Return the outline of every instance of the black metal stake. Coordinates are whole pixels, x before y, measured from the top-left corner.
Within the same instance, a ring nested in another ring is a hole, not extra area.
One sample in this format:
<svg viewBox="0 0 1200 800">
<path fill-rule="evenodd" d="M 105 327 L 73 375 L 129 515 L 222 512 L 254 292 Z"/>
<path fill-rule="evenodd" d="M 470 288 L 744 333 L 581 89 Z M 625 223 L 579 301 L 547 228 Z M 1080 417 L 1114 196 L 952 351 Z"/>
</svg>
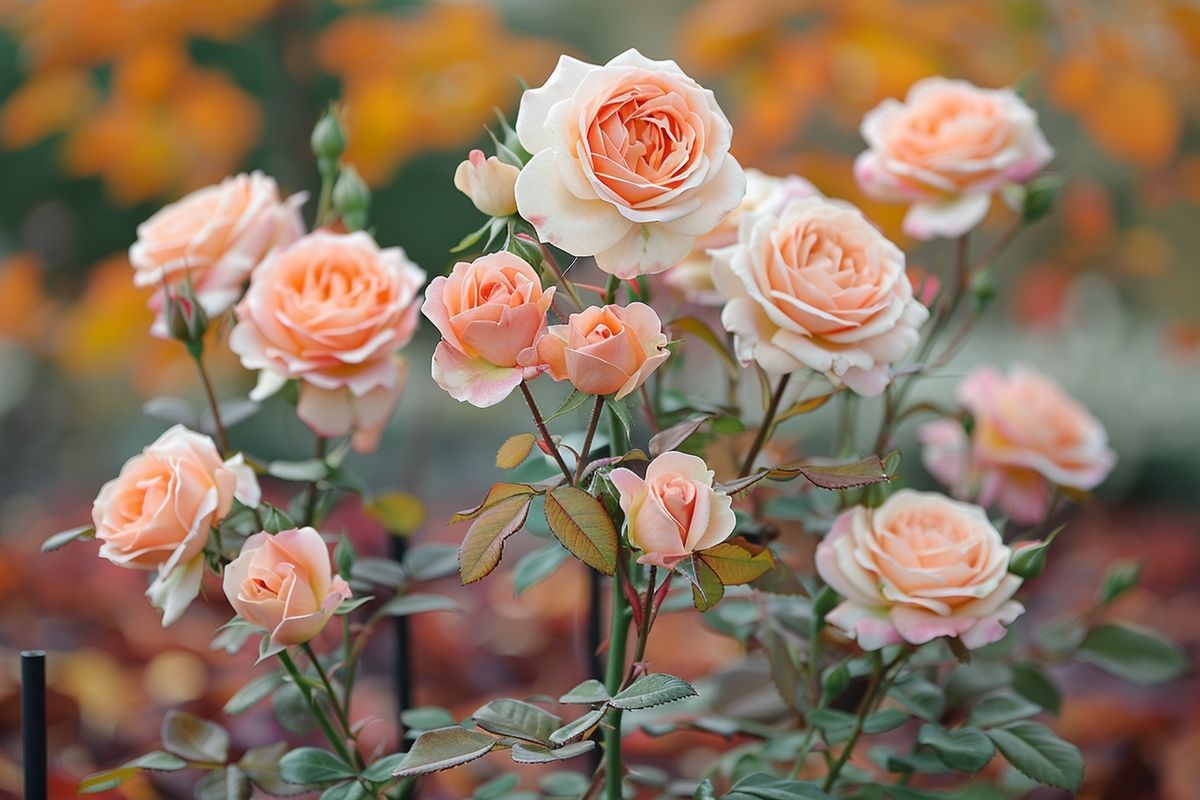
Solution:
<svg viewBox="0 0 1200 800">
<path fill-rule="evenodd" d="M 399 735 L 402 742 L 404 734 L 404 726 L 401 720 L 401 715 L 412 706 L 412 682 L 410 629 L 408 616 L 399 616 L 394 618 L 395 645 L 393 671 L 393 687 L 395 695 Z M 403 563 L 408 547 L 407 537 L 391 534 L 388 538 L 388 546 L 389 556 L 398 563 Z"/>
<path fill-rule="evenodd" d="M 21 651 L 21 695 L 22 703 L 21 708 L 24 778 L 25 800 L 48 800 L 47 731 L 46 710 L 45 651 Z"/>
</svg>

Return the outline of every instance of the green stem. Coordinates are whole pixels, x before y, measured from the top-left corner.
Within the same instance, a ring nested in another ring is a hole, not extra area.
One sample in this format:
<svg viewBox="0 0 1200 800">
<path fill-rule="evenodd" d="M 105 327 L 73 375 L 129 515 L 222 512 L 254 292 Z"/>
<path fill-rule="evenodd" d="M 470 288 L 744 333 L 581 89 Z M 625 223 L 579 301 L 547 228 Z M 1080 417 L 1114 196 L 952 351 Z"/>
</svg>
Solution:
<svg viewBox="0 0 1200 800">
<path fill-rule="evenodd" d="M 348 765 L 353 765 L 357 763 L 350 753 L 343 739 L 336 731 L 330 720 L 313 696 L 306 679 L 285 649 L 277 654 L 285 669 L 300 690 L 327 739 L 344 762 Z"/>
<path fill-rule="evenodd" d="M 876 649 L 871 655 L 874 667 L 870 682 L 864 695 L 860 702 L 852 732 L 841 753 L 832 766 L 822 787 L 823 792 L 829 792 L 834 785 L 842 769 L 848 760 L 862 733 L 865 721 L 873 705 L 876 693 L 881 683 L 885 670 L 882 663 L 880 653 Z"/>
<path fill-rule="evenodd" d="M 610 275 L 607 280 L 604 295 L 604 304 L 607 305 L 615 302 L 618 289 L 620 285 L 620 279 L 614 275 Z"/>
<path fill-rule="evenodd" d="M 762 448 L 766 443 L 774 425 L 774 420 L 780 406 L 784 392 L 791 377 L 791 373 L 782 375 L 776 388 L 770 399 L 768 407 L 754 441 L 743 462 L 739 477 L 745 477 L 749 475 Z"/>
<path fill-rule="evenodd" d="M 224 456 L 229 454 L 229 444 L 227 432 L 221 419 L 219 404 L 209 377 L 202 361 L 202 350 L 198 347 L 189 346 L 188 350 L 196 366 L 199 376 L 213 419 L 217 443 L 221 453 Z"/>
<path fill-rule="evenodd" d="M 614 695 L 620 691 L 624 675 L 627 637 L 631 614 L 622 586 L 622 571 L 619 567 L 613 574 L 611 593 L 611 617 L 608 653 L 605 676 L 605 685 L 609 695 Z M 608 712 L 604 734 L 605 762 L 605 797 L 609 800 L 623 800 L 621 787 L 623 774 L 621 747 L 621 731 L 622 709 L 612 708 Z M 623 549 L 618 555 L 619 559 L 629 557 Z"/>
<path fill-rule="evenodd" d="M 657 567 L 651 564 L 648 575 L 648 582 L 642 610 L 642 624 L 638 630 L 638 636 L 633 657 L 626 680 L 626 684 L 631 682 L 636 665 L 644 660 L 648 637 L 653 620 L 653 603 L 657 579 Z"/>
<path fill-rule="evenodd" d="M 315 522 L 316 507 L 318 496 L 318 483 L 315 479 L 308 482 L 306 489 L 304 511 L 302 526 L 312 526 Z M 316 440 L 315 455 L 316 460 L 323 460 L 326 454 L 327 441 L 325 437 L 318 436 Z"/>
<path fill-rule="evenodd" d="M 540 411 L 526 383 L 522 382 L 519 386 L 530 410 L 534 423 L 542 437 L 543 442 L 554 458 L 567 481 L 573 483 L 573 475 L 562 456 L 558 448 L 554 443 Z"/>
<path fill-rule="evenodd" d="M 573 477 L 571 481 L 573 485 L 578 485 L 584 469 L 590 458 L 591 447 L 604 405 L 604 396 L 597 395 L 592 413 Z"/>
</svg>

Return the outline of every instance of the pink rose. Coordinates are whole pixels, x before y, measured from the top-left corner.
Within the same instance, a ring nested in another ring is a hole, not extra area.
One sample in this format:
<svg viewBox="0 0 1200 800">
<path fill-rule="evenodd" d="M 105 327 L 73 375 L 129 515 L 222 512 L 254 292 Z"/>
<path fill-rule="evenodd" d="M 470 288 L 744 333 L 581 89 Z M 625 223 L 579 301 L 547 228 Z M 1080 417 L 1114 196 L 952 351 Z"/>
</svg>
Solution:
<svg viewBox="0 0 1200 800">
<path fill-rule="evenodd" d="M 596 395 L 613 395 L 618 401 L 636 390 L 668 357 L 668 337 L 663 333 L 661 320 L 653 309 L 643 303 L 633 303 L 624 307 L 613 305 L 587 308 L 570 316 L 568 324 L 550 326 L 534 347 L 521 354 L 521 363 L 525 366 L 541 366 L 556 381 L 569 380 L 579 392 Z"/>
<path fill-rule="evenodd" d="M 158 289 L 149 303 L 157 315 L 152 331 L 157 337 L 167 337 L 162 287 L 178 287 L 189 275 L 199 303 L 210 317 L 224 312 L 236 302 L 250 273 L 272 248 L 288 246 L 305 233 L 299 209 L 307 196 L 301 192 L 283 201 L 275 180 L 258 171 L 227 178 L 219 184 L 200 189 L 165 207 L 137 227 L 137 241 L 130 247 L 129 258 L 135 270 L 134 285 Z"/>
<path fill-rule="evenodd" d="M 563 56 L 544 86 L 524 92 L 515 128 L 522 144 L 533 156 L 517 177 L 516 196 L 519 213 L 535 227 L 540 238 L 578 256 L 594 256 L 600 269 L 625 279 L 666 270 L 686 257 L 698 236 L 708 233 L 740 202 L 746 185 L 741 168 L 728 151 L 733 129 L 712 94 L 682 72 L 674 61 L 653 61 L 630 49 L 601 67 Z"/>
<path fill-rule="evenodd" d="M 433 355 L 433 376 L 436 382 L 453 397 L 479 407 L 488 407 L 501 401 L 523 380 L 536 376 L 537 370 L 518 366 L 520 353 L 533 345 L 546 328 L 546 314 L 552 302 L 555 288 L 543 291 L 539 275 L 527 262 L 507 251 L 481 257 L 470 263 L 458 262 L 448 277 L 435 277 L 427 289 L 422 310 L 444 336 Z"/>
<path fill-rule="evenodd" d="M 320 633 L 340 603 L 352 597 L 350 587 L 342 578 L 333 574 L 328 548 L 319 533 L 311 527 L 281 531 L 273 536 L 263 531 L 247 538 L 239 556 L 226 566 L 223 579 L 224 592 L 237 614 L 244 620 L 267 630 L 272 644 L 283 647 L 306 643 Z"/>
<path fill-rule="evenodd" d="M 912 203 L 903 223 L 904 232 L 918 239 L 959 237 L 979 223 L 987 213 L 993 192 L 1027 181 L 1055 155 L 1038 126 L 1036 112 L 1011 89 L 985 90 L 964 81 L 930 77 L 914 83 L 903 103 L 889 97 L 864 116 L 860 131 L 869 148 L 856 159 L 855 174 L 862 191 L 877 200 Z"/>
<path fill-rule="evenodd" d="M 249 289 L 237 308 L 238 322 L 230 334 L 229 345 L 247 369 L 259 370 L 259 382 L 249 397 L 259 401 L 278 391 L 290 379 L 301 380 L 297 414 L 320 436 L 335 437 L 353 433 L 353 447 L 363 453 L 374 449 L 402 391 L 407 369 L 395 352 L 409 342 L 417 326 L 417 307 L 414 301 L 426 275 L 398 247 L 381 249 L 366 232 L 343 234 L 320 231 L 307 235 L 285 250 L 273 252 L 254 273 Z"/>
<path fill-rule="evenodd" d="M 666 272 L 664 278 L 666 283 L 683 294 L 687 301 L 701 305 L 720 306 L 725 300 L 717 290 L 712 275 L 712 259 L 711 250 L 736 244 L 741 220 L 747 215 L 755 213 L 779 214 L 791 199 L 823 196 L 808 180 L 794 175 L 783 177 L 772 176 L 749 167 L 746 171 L 746 193 L 740 205 L 709 233 L 697 238 L 691 253 L 681 262 Z"/>
<path fill-rule="evenodd" d="M 768 372 L 787 375 L 806 366 L 866 396 L 879 395 L 890 380 L 889 366 L 907 356 L 917 343 L 919 326 L 929 317 L 926 308 L 914 299 L 911 283 L 906 276 L 904 254 L 849 204 L 817 198 L 791 200 L 779 214 L 753 214 L 743 219 L 736 245 L 713 251 L 713 275 L 717 287 L 728 300 L 721 317 L 724 328 L 735 336 L 735 349 L 742 364 L 755 360 Z"/>
<path fill-rule="evenodd" d="M 650 463 L 644 480 L 628 469 L 619 467 L 609 475 L 620 496 L 620 504 L 626 516 L 629 541 L 642 552 L 638 562 L 671 568 L 675 563 L 692 553 L 712 547 L 724 541 L 732 534 L 736 523 L 730 496 L 713 489 L 714 474 L 700 457 L 677 452 L 665 452 Z"/>
<path fill-rule="evenodd" d="M 153 605 L 163 611 L 163 626 L 173 624 L 198 594 L 204 569 L 203 551 L 211 529 L 229 514 L 235 498 L 250 506 L 258 506 L 260 491 L 253 471 L 244 463 L 241 453 L 223 461 L 211 439 L 178 425 L 171 428 L 124 465 L 118 477 L 105 484 L 94 501 L 92 515 L 97 537 L 102 543 L 98 554 L 115 564 L 134 569 L 157 570 L 157 574 L 147 593 Z"/>
<path fill-rule="evenodd" d="M 460 163 L 455 172 L 453 184 L 471 200 L 478 210 L 490 216 L 501 217 L 515 214 L 517 210 L 514 189 L 519 170 L 516 166 L 502 162 L 494 155 L 485 159 L 482 151 L 475 149 L 470 151 L 468 159 Z"/>
<path fill-rule="evenodd" d="M 1052 380 L 1027 367 L 1015 367 L 1007 378 L 992 366 L 981 366 L 972 371 L 957 388 L 958 401 L 974 417 L 970 441 L 961 424 L 954 420 L 940 420 L 921 427 L 924 463 L 934 476 L 960 498 L 975 497 L 982 506 L 996 505 L 1015 522 L 1026 524 L 1041 522 L 1049 508 L 1054 484 L 1080 490 L 1092 490 L 1108 476 L 1116 462 L 1116 454 L 1109 446 L 1103 425 Z"/>
<path fill-rule="evenodd" d="M 869 650 L 903 642 L 919 645 L 942 636 L 958 637 L 967 648 L 977 648 L 1003 638 L 1006 626 L 1025 611 L 1021 604 L 1011 599 L 1023 581 L 1007 571 L 1012 553 L 981 508 L 934 494 L 901 489 L 874 510 L 859 506 L 842 513 L 816 551 L 816 567 L 822 579 L 845 599 L 825 619 Z"/>
</svg>

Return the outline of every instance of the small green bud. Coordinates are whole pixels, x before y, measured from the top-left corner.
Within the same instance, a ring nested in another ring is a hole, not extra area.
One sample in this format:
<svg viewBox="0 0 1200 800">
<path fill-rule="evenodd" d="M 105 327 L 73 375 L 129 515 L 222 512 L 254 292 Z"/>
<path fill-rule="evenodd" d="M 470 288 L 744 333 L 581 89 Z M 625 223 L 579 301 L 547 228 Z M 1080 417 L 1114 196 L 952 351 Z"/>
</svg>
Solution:
<svg viewBox="0 0 1200 800">
<path fill-rule="evenodd" d="M 366 226 L 371 198 L 370 189 L 352 166 L 346 166 L 342 170 L 332 190 L 332 203 L 348 230 L 360 230 Z"/>
<path fill-rule="evenodd" d="M 1052 208 L 1061 189 L 1066 183 L 1065 177 L 1056 175 L 1045 175 L 1034 178 L 1027 185 L 1022 211 L 1022 217 L 1026 223 L 1032 223 L 1044 217 Z"/>
<path fill-rule="evenodd" d="M 843 662 L 825 671 L 822 680 L 822 696 L 824 704 L 827 704 L 841 695 L 849 685 L 851 676 L 847 662 Z"/>
<path fill-rule="evenodd" d="M 170 336 L 188 346 L 189 350 L 198 353 L 203 343 L 203 339 L 209 323 L 209 318 L 196 297 L 190 280 L 186 280 L 176 287 L 164 287 L 165 304 L 164 315 Z"/>
<path fill-rule="evenodd" d="M 1008 571 L 1021 578 L 1027 580 L 1037 577 L 1044 569 L 1046 562 L 1046 552 L 1062 528 L 1060 527 L 1051 532 L 1044 541 L 1026 545 L 1015 550 L 1011 557 Z"/>
<path fill-rule="evenodd" d="M 1119 596 L 1138 584 L 1142 566 L 1140 562 L 1128 560 L 1119 560 L 1110 564 L 1103 579 L 1099 593 L 1099 602 L 1104 605 L 1111 602 Z"/>
<path fill-rule="evenodd" d="M 974 309 L 977 314 L 982 314 L 991 303 L 996 294 L 996 285 L 991 268 L 984 268 L 974 275 L 971 281 L 970 288 Z"/>
<path fill-rule="evenodd" d="M 322 165 L 336 165 L 346 147 L 346 140 L 344 132 L 335 110 L 331 108 L 319 119 L 312 132 L 310 140 L 312 151 Z"/>
</svg>

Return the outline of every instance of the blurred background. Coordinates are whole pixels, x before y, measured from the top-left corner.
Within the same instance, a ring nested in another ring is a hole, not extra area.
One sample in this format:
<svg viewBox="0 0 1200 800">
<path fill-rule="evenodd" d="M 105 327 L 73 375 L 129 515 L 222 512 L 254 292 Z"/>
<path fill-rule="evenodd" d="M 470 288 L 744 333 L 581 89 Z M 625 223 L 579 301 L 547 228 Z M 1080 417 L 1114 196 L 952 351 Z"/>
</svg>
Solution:
<svg viewBox="0 0 1200 800">
<path fill-rule="evenodd" d="M 672 59 L 715 92 L 734 124 L 734 153 L 745 166 L 806 176 L 827 194 L 856 202 L 909 252 L 910 263 L 935 271 L 948 259 L 946 245 L 916 245 L 898 232 L 903 208 L 866 202 L 854 186 L 850 165 L 862 146 L 856 127 L 864 112 L 923 76 L 942 73 L 988 86 L 1021 85 L 1058 153 L 1052 168 L 1069 178 L 1057 211 L 1022 238 L 1000 263 L 997 296 L 973 342 L 926 391 L 947 396 L 968 364 L 1028 362 L 1056 376 L 1102 419 L 1122 460 L 1100 494 L 1105 504 L 1080 513 L 1055 547 L 1050 572 L 1033 588 L 1040 614 L 1087 606 L 1102 567 L 1115 556 L 1144 560 L 1144 583 L 1119 603 L 1119 616 L 1164 630 L 1195 655 L 1200 635 L 1200 202 L 1200 6 L 1187 0 L 989 0 L 843 0 L 820 3 L 759 0 L 392 2 L 358 0 L 0 0 L 0 479 L 0 797 L 18 790 L 16 650 L 38 646 L 50 650 L 52 749 L 58 796 L 70 796 L 79 776 L 155 747 L 162 711 L 175 705 L 220 720 L 220 707 L 250 674 L 250 654 L 234 659 L 207 649 L 212 631 L 229 616 L 221 601 L 198 607 L 167 632 L 142 598 L 143 577 L 97 560 L 91 543 L 39 555 L 46 534 L 87 522 L 96 489 L 167 424 L 141 413 L 150 398 L 171 394 L 201 404 L 192 369 L 181 347 L 149 338 L 146 294 L 133 286 L 126 253 L 138 223 L 167 201 L 240 170 L 261 167 L 290 191 L 317 189 L 308 131 L 329 100 L 341 101 L 350 142 L 346 157 L 373 186 L 372 224 L 381 245 L 402 245 L 432 276 L 454 263 L 448 248 L 484 221 L 450 180 L 469 147 L 483 145 L 496 108 L 514 115 L 520 82 L 540 85 L 562 51 L 599 63 L 629 47 Z M 578 632 L 583 573 L 567 567 L 516 600 L 506 569 L 467 592 L 445 583 L 469 612 L 415 618 L 417 700 L 466 714 L 493 696 L 565 691 L 583 678 L 583 655 L 560 644 Z M 1200 798 L 1200 709 L 1195 678 L 1158 690 L 1130 689 L 1091 670 L 1062 675 L 1070 690 L 1059 730 L 1089 754 L 1085 798 Z M 451 404 L 426 375 L 433 339 L 426 329 L 406 352 L 413 366 L 409 388 L 380 453 L 354 462 L 374 488 L 401 488 L 424 498 L 430 513 L 418 541 L 458 541 L 443 521 L 495 481 L 494 448 L 529 422 L 518 400 L 483 414 Z M 695 678 L 742 656 L 738 644 L 707 631 L 694 615 L 671 615 L 653 641 L 650 656 L 660 670 Z M 309 435 L 273 405 L 233 429 L 234 444 L 265 458 L 307 457 Z M 673 774 L 694 774 L 729 744 L 714 736 L 686 735 L 672 739 L 634 738 L 631 752 Z M 266 704 L 229 722 L 237 749 L 276 741 L 281 731 Z M 356 702 L 365 709 L 387 708 L 389 643 L 379 642 Z M 348 502 L 327 527 L 350 532 L 361 553 L 383 553 L 384 535 Z M 219 347 L 207 355 L 222 397 L 243 396 L 253 380 Z M 130 781 L 116 797 L 188 797 L 188 777 Z M 483 761 L 445 777 L 446 797 L 461 797 L 500 766 Z M 996 208 L 979 239 L 997 235 L 1008 212 Z M 911 481 L 924 481 L 906 428 Z M 396 730 L 388 716 L 371 734 L 386 743 Z M 546 404 L 559 402 L 558 386 L 538 386 Z"/>
</svg>

